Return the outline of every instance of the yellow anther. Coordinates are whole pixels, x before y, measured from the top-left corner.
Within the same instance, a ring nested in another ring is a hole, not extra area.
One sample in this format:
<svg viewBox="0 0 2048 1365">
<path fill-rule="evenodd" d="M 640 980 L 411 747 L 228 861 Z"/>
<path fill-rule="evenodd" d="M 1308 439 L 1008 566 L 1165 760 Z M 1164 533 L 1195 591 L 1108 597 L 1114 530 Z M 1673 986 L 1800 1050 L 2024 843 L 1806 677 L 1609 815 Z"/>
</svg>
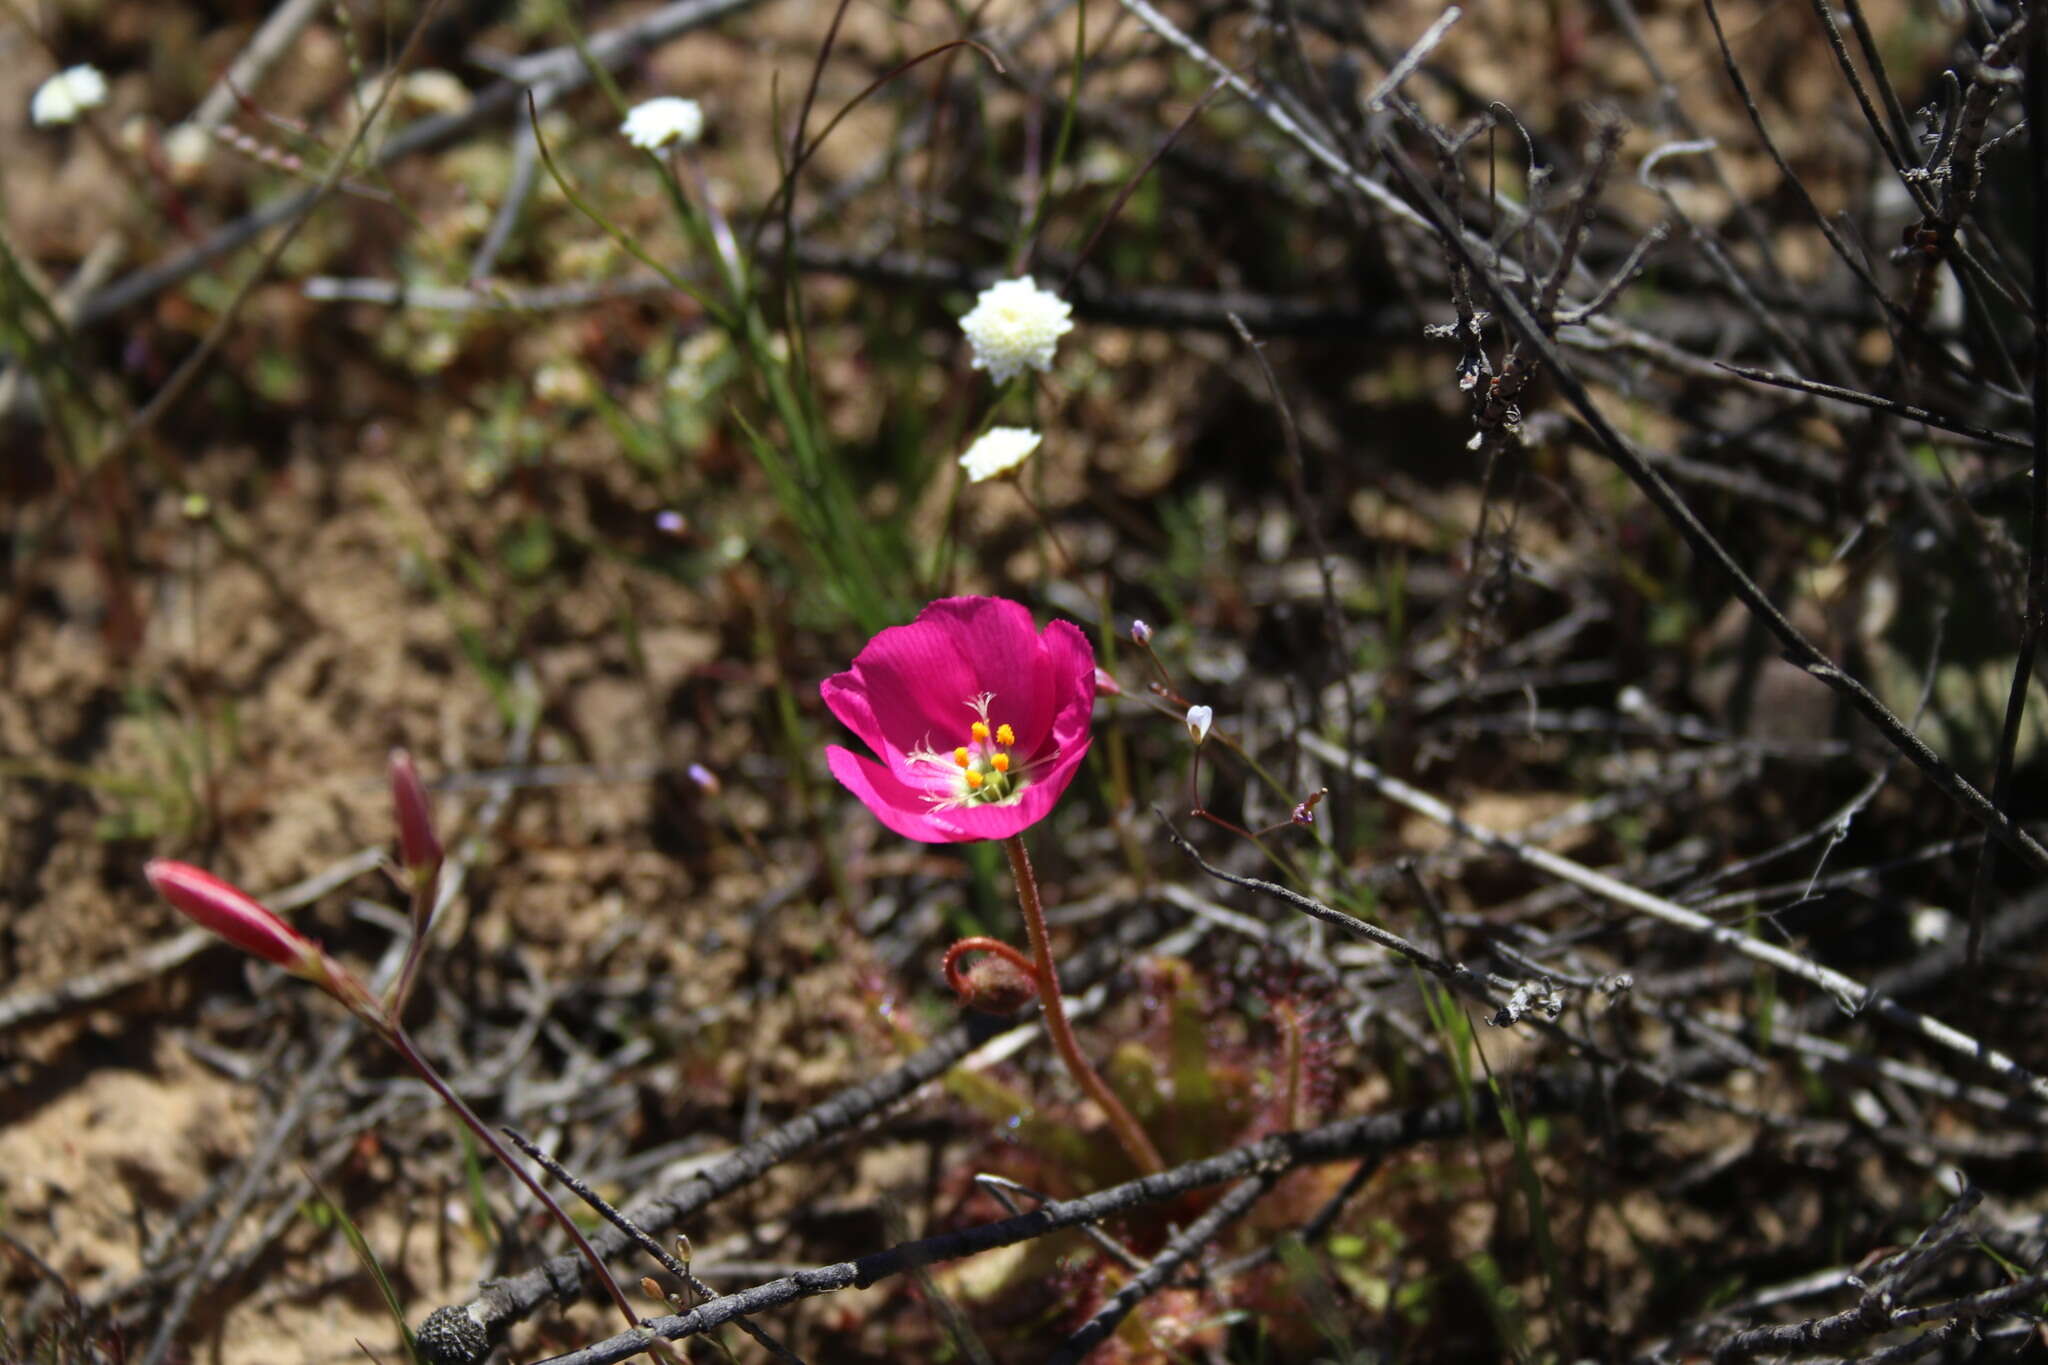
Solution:
<svg viewBox="0 0 2048 1365">
<path fill-rule="evenodd" d="M 969 767 L 971 760 L 969 750 L 964 746 L 955 748 L 953 755 L 956 765 L 964 769 Z"/>
<path fill-rule="evenodd" d="M 971 725 L 971 736 L 977 743 L 986 743 L 990 737 L 990 729 L 985 722 L 978 720 Z"/>
<path fill-rule="evenodd" d="M 997 773 L 1008 773 L 1011 762 L 1009 754 L 1000 752 L 990 757 L 990 765 Z"/>
<path fill-rule="evenodd" d="M 980 788 L 984 782 L 984 778 L 980 772 L 970 769 L 964 772 L 965 783 L 971 790 Z"/>
<path fill-rule="evenodd" d="M 1006 747 L 1014 745 L 1015 741 L 1015 735 L 1010 725 L 1005 723 L 998 726 L 995 733 L 997 742 Z"/>
</svg>

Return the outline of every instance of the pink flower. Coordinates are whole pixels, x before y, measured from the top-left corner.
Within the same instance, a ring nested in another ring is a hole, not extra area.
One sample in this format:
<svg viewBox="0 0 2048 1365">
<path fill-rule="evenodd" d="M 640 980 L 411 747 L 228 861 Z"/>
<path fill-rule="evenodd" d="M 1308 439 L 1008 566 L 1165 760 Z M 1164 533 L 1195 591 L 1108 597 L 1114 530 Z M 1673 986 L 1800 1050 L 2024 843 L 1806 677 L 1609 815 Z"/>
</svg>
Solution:
<svg viewBox="0 0 2048 1365">
<path fill-rule="evenodd" d="M 177 910 L 243 951 L 303 976 L 317 965 L 320 955 L 316 946 L 259 902 L 231 884 L 187 863 L 156 858 L 145 865 L 145 875 L 155 890 Z"/>
<path fill-rule="evenodd" d="M 1028 609 L 1012 600 L 961 596 L 933 602 L 909 625 L 884 629 L 866 644 L 849 670 L 826 679 L 819 688 L 828 708 L 877 754 L 879 762 L 835 745 L 826 749 L 829 770 L 889 828 L 912 840 L 935 843 L 1007 838 L 1043 818 L 1067 787 L 1088 750 L 1096 680 L 1093 651 L 1081 629 L 1059 620 L 1038 631 Z"/>
</svg>

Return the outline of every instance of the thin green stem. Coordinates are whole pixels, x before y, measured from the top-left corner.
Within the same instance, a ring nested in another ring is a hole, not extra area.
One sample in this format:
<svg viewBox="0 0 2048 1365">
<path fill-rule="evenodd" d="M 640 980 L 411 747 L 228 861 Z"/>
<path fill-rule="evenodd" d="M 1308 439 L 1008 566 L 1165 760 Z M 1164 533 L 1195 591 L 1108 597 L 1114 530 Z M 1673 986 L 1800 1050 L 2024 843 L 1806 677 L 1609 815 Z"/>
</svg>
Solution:
<svg viewBox="0 0 2048 1365">
<path fill-rule="evenodd" d="M 1122 1146 L 1145 1175 L 1164 1171 L 1165 1163 L 1145 1132 L 1081 1052 L 1065 1010 L 1035 876 L 1021 834 L 1002 840 L 1017 887 L 1019 900 L 1033 952 L 1047 1032 L 1073 1079 L 1104 1111 Z"/>
</svg>

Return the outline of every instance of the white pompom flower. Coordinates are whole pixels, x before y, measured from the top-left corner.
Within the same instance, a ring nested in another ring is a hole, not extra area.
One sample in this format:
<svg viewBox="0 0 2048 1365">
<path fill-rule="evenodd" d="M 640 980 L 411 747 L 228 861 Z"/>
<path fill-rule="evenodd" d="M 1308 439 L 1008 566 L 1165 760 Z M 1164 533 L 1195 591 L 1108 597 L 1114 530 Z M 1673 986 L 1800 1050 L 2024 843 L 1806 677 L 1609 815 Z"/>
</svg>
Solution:
<svg viewBox="0 0 2048 1365">
<path fill-rule="evenodd" d="M 33 94 L 30 110 L 32 121 L 37 127 L 74 123 L 82 113 L 104 105 L 108 98 L 108 85 L 102 73 L 91 65 L 82 64 L 70 67 L 48 78 Z"/>
<path fill-rule="evenodd" d="M 1032 429 L 1016 427 L 994 427 L 978 438 L 958 460 L 970 482 L 977 483 L 1012 472 L 1020 466 L 1041 443 L 1041 435 Z"/>
<path fill-rule="evenodd" d="M 661 97 L 633 106 L 620 128 L 624 136 L 636 146 L 649 150 L 656 150 L 673 142 L 683 145 L 693 144 L 701 137 L 704 125 L 703 110 L 697 101 L 678 97 Z"/>
<path fill-rule="evenodd" d="M 1028 367 L 1049 372 L 1059 338 L 1072 329 L 1071 306 L 1052 291 L 1041 289 L 1029 276 L 998 282 L 979 293 L 974 309 L 961 318 L 961 325 L 973 351 L 972 367 L 987 370 L 996 383 L 1006 383 Z"/>
</svg>

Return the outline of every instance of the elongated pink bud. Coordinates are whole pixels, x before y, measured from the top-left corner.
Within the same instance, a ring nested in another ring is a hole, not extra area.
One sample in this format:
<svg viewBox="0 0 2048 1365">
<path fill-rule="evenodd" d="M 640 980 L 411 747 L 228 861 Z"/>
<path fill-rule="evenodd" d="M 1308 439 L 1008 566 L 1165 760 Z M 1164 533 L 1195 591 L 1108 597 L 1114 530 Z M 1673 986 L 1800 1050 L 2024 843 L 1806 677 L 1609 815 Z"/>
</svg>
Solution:
<svg viewBox="0 0 2048 1365">
<path fill-rule="evenodd" d="M 1099 698 L 1120 696 L 1124 693 L 1121 685 L 1114 676 L 1098 666 L 1095 670 L 1094 677 L 1095 694 Z"/>
<path fill-rule="evenodd" d="M 439 868 L 445 853 L 435 831 L 431 807 L 411 756 L 404 748 L 395 748 L 390 752 L 388 767 L 394 816 L 398 829 L 401 857 L 406 869 L 416 877 Z"/>
<path fill-rule="evenodd" d="M 157 893 L 180 912 L 242 950 L 309 979 L 321 980 L 321 951 L 261 903 L 233 885 L 194 866 L 173 860 L 155 859 L 145 865 L 145 875 Z"/>
<path fill-rule="evenodd" d="M 180 912 L 233 945 L 317 986 L 377 1028 L 388 1031 L 389 1025 L 380 1006 L 356 977 L 258 901 L 233 885 L 195 866 L 172 860 L 157 859 L 145 864 L 145 875 L 157 893 Z"/>
</svg>

